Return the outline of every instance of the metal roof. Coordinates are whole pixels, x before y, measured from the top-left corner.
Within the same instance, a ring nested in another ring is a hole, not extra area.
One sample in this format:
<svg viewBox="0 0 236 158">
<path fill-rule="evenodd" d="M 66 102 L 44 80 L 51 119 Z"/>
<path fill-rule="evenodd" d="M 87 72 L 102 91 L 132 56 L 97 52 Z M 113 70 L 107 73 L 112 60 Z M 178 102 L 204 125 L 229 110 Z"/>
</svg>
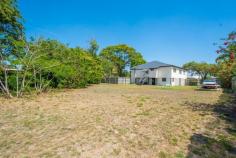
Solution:
<svg viewBox="0 0 236 158">
<path fill-rule="evenodd" d="M 164 63 L 157 61 L 153 61 L 151 62 L 150 62 L 143 64 L 135 66 L 136 67 L 131 68 L 131 70 L 146 69 L 156 68 L 163 67 L 175 67 L 183 69 L 180 67 Z"/>
</svg>

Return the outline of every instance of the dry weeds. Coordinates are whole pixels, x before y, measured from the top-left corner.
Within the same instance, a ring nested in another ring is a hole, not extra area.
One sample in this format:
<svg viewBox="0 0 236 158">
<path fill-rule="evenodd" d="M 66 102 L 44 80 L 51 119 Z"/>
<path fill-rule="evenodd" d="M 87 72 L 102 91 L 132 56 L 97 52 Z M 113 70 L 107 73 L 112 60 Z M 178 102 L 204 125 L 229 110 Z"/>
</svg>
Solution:
<svg viewBox="0 0 236 158">
<path fill-rule="evenodd" d="M 217 102 L 222 92 L 214 92 L 187 90 L 160 90 L 150 86 L 116 85 L 96 85 L 86 89 L 68 90 L 61 92 L 56 92 L 42 95 L 34 98 L 6 100 L 0 97 L 0 157 L 94 157 L 143 157 L 147 158 L 156 157 L 183 157 L 188 155 L 191 136 L 195 133 L 203 133 L 207 131 L 209 123 L 216 121 L 217 117 L 210 111 L 197 111 L 184 104 L 187 103 L 202 103 L 214 106 Z M 219 123 L 224 124 L 221 120 Z"/>
</svg>

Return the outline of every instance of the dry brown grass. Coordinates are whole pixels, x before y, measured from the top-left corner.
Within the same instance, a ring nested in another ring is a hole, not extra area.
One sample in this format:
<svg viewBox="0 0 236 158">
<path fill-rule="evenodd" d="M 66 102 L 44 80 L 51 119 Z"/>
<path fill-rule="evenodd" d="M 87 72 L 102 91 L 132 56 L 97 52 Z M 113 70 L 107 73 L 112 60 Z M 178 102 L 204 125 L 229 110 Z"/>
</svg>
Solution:
<svg viewBox="0 0 236 158">
<path fill-rule="evenodd" d="M 203 133 L 209 130 L 207 126 L 218 119 L 211 110 L 207 111 L 193 110 L 192 107 L 186 105 L 186 103 L 205 104 L 215 106 L 222 92 L 214 92 L 187 90 L 160 90 L 150 86 L 116 85 L 96 85 L 85 89 L 71 90 L 67 90 L 63 92 L 56 92 L 30 98 L 7 100 L 0 98 L 0 157 L 105 157 L 145 157 L 149 158 L 154 157 L 183 157 L 189 154 L 189 146 L 191 143 L 191 137 L 196 133 Z M 226 123 L 220 120 L 221 127 Z"/>
</svg>

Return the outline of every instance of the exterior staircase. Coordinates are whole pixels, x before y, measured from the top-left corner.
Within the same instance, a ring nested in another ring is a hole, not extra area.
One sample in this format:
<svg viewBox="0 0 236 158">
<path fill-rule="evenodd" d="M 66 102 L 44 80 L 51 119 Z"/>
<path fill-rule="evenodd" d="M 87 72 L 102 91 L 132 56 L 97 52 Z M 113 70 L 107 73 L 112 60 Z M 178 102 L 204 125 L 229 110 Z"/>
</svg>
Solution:
<svg viewBox="0 0 236 158">
<path fill-rule="evenodd" d="M 138 84 L 140 85 L 144 85 L 147 80 L 148 80 L 148 70 L 145 70 L 143 75 L 141 79 L 140 77 Z"/>
</svg>

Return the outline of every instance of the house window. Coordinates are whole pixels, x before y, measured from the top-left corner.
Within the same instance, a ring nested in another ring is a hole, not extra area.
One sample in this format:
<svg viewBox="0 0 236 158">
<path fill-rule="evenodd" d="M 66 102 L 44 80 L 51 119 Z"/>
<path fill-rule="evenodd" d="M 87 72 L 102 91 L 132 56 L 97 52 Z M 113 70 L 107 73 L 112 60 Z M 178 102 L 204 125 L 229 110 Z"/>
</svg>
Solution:
<svg viewBox="0 0 236 158">
<path fill-rule="evenodd" d="M 172 82 L 174 82 L 174 78 L 172 78 Z"/>
<path fill-rule="evenodd" d="M 179 70 L 179 74 L 182 74 L 182 70 Z"/>
<path fill-rule="evenodd" d="M 183 71 L 184 76 L 185 75 L 185 71 Z"/>
<path fill-rule="evenodd" d="M 162 82 L 166 82 L 166 78 L 162 78 Z"/>
<path fill-rule="evenodd" d="M 173 72 L 176 73 L 176 68 L 175 69 L 174 67 Z"/>
</svg>

